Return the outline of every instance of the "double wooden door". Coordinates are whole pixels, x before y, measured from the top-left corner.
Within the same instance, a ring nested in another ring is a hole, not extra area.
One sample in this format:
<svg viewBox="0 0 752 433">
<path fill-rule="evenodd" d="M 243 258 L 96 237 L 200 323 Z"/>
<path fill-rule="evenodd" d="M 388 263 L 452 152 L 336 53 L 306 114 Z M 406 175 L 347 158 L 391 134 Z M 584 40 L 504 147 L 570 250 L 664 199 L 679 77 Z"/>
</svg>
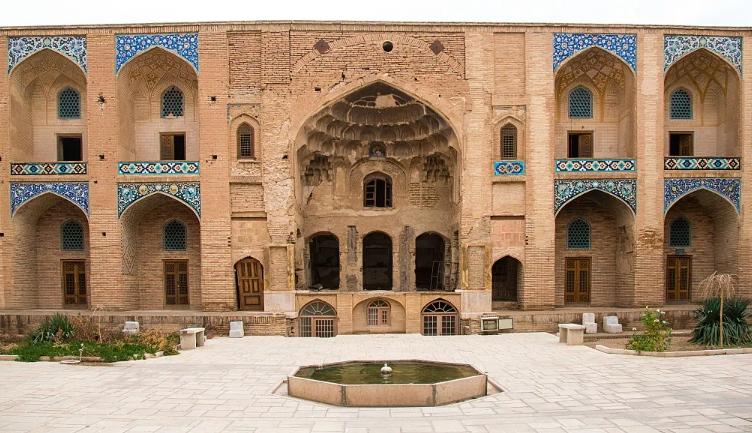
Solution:
<svg viewBox="0 0 752 433">
<path fill-rule="evenodd" d="M 582 304 L 590 302 L 591 276 L 591 259 L 588 257 L 568 257 L 565 262 L 566 272 L 565 299 L 565 303 L 570 304 Z"/>
<path fill-rule="evenodd" d="M 261 264 L 258 260 L 251 258 L 245 258 L 237 263 L 235 267 L 236 277 L 236 284 L 238 296 L 239 310 L 263 311 L 263 293 L 264 289 L 263 268 Z"/>
<path fill-rule="evenodd" d="M 690 297 L 691 281 L 691 256 L 668 256 L 666 262 L 666 301 L 688 301 Z"/>
</svg>

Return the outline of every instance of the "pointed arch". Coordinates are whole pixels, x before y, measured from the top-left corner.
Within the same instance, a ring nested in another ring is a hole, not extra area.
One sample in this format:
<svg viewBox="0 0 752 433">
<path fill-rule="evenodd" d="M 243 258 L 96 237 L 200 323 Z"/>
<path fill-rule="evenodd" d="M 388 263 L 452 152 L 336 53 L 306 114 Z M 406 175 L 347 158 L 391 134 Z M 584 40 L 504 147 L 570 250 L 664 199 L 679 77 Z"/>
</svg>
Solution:
<svg viewBox="0 0 752 433">
<path fill-rule="evenodd" d="M 116 57 L 115 72 L 117 76 L 122 69 L 130 62 L 141 55 L 155 49 L 160 49 L 173 55 L 189 64 L 196 74 L 198 74 L 199 65 L 198 60 L 198 33 L 172 33 L 168 34 L 142 34 L 120 35 L 115 35 L 115 45 Z"/>
<path fill-rule="evenodd" d="M 263 264 L 257 259 L 251 256 L 247 256 L 237 261 L 234 265 L 237 302 L 238 310 L 263 311 L 264 307 L 263 296 L 264 298 L 264 273 Z"/>
<path fill-rule="evenodd" d="M 636 213 L 637 184 L 635 179 L 580 179 L 576 180 L 554 180 L 555 200 L 554 212 L 556 216 L 569 203 L 573 200 L 590 192 L 596 190 L 601 191 L 617 199 L 624 204 L 630 209 L 633 217 Z"/>
<path fill-rule="evenodd" d="M 496 301 L 517 302 L 519 298 L 519 290 L 521 285 L 523 273 L 523 267 L 521 262 L 516 258 L 510 255 L 505 255 L 494 262 L 491 269 L 492 277 L 492 300 Z"/>
<path fill-rule="evenodd" d="M 123 214 L 135 204 L 146 198 L 156 194 L 160 194 L 175 200 L 188 207 L 196 216 L 200 221 L 201 215 L 201 207 L 200 184 L 197 182 L 185 182 L 168 184 L 154 183 L 118 183 L 118 216 L 122 218 Z"/>
<path fill-rule="evenodd" d="M 741 183 L 741 179 L 737 178 L 668 178 L 664 180 L 664 216 L 668 213 L 670 209 L 684 197 L 701 190 L 707 191 L 721 198 L 735 209 L 736 213 L 740 214 Z"/>
<path fill-rule="evenodd" d="M 8 37 L 8 74 L 10 75 L 16 67 L 20 65 L 26 60 L 38 53 L 46 51 L 50 51 L 58 54 L 73 62 L 85 75 L 87 72 L 87 42 L 85 36 L 30 36 Z"/>
<path fill-rule="evenodd" d="M 23 207 L 27 204 L 43 196 L 50 194 L 61 198 L 70 202 L 82 211 L 88 222 L 89 212 L 89 194 L 88 183 L 84 182 L 41 183 L 11 182 L 11 216 L 13 216 Z"/>
</svg>

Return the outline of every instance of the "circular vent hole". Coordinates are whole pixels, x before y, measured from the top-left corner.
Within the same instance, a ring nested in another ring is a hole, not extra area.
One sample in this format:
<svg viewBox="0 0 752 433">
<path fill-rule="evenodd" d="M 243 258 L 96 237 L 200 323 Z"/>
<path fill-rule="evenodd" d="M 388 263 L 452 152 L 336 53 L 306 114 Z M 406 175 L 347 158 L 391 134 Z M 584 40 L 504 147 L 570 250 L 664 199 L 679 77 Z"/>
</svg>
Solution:
<svg viewBox="0 0 752 433">
<path fill-rule="evenodd" d="M 382 46 L 383 50 L 386 52 L 390 52 L 394 49 L 393 44 L 391 41 L 385 41 Z"/>
</svg>

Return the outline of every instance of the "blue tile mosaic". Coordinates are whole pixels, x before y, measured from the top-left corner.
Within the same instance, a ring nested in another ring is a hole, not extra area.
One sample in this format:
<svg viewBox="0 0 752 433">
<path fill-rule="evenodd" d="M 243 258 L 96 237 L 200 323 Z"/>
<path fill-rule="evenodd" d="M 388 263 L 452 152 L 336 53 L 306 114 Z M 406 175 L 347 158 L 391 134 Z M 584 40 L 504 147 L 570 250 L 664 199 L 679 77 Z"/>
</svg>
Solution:
<svg viewBox="0 0 752 433">
<path fill-rule="evenodd" d="M 664 157 L 664 170 L 740 170 L 741 166 L 740 158 L 736 157 Z"/>
<path fill-rule="evenodd" d="M 494 176 L 515 175 L 525 175 L 525 170 L 524 161 L 516 160 L 504 160 L 500 161 L 494 161 Z"/>
<path fill-rule="evenodd" d="M 87 162 L 32 162 L 30 163 L 10 163 L 10 170 L 12 175 L 72 175 L 87 174 Z"/>
<path fill-rule="evenodd" d="M 85 36 L 22 36 L 20 37 L 8 37 L 8 74 L 26 58 L 44 49 L 49 49 L 65 56 L 75 63 L 86 73 L 87 71 L 87 45 Z"/>
<path fill-rule="evenodd" d="M 668 211 L 673 204 L 683 197 L 692 192 L 703 189 L 716 193 L 727 200 L 736 208 L 737 212 L 740 211 L 741 183 L 741 178 L 666 178 L 664 181 L 664 213 Z"/>
<path fill-rule="evenodd" d="M 169 161 L 165 162 L 159 161 L 131 161 L 127 162 L 118 162 L 118 174 L 123 175 L 182 175 L 186 174 L 191 175 L 196 175 L 200 173 L 200 165 L 198 161 Z"/>
<path fill-rule="evenodd" d="M 69 200 L 88 215 L 89 211 L 89 186 L 87 182 L 59 182 L 51 183 L 11 182 L 10 188 L 11 208 L 11 216 L 25 203 L 40 195 L 47 193 L 52 193 Z"/>
<path fill-rule="evenodd" d="M 636 169 L 636 163 L 634 159 L 559 159 L 555 161 L 555 172 L 634 172 Z"/>
<path fill-rule="evenodd" d="M 742 37 L 720 36 L 694 35 L 664 35 L 664 71 L 666 71 L 676 62 L 688 54 L 702 48 L 706 49 L 718 55 L 728 61 L 736 69 L 741 73 L 742 71 Z"/>
<path fill-rule="evenodd" d="M 143 52 L 155 47 L 159 47 L 171 52 L 183 58 L 191 64 L 197 72 L 199 68 L 198 43 L 198 33 L 172 33 L 168 34 L 142 34 L 120 35 L 115 35 L 115 47 L 116 53 L 115 72 L 118 73 L 123 66 L 134 57 Z"/>
<path fill-rule="evenodd" d="M 554 33 L 553 40 L 553 66 L 554 72 L 565 60 L 579 52 L 592 47 L 599 47 L 617 56 L 626 62 L 633 70 L 637 70 L 637 38 L 635 34 L 603 34 L 581 33 Z"/>
<path fill-rule="evenodd" d="M 591 190 L 599 190 L 610 194 L 619 199 L 629 206 L 632 211 L 636 213 L 637 199 L 637 184 L 635 179 L 575 179 L 571 180 L 554 180 L 554 212 L 558 213 L 564 205 L 573 199 Z"/>
<path fill-rule="evenodd" d="M 200 186 L 200 182 L 175 182 L 171 183 L 118 183 L 117 188 L 118 210 L 119 218 L 127 208 L 136 202 L 152 194 L 159 193 L 174 197 L 188 205 L 200 218 L 201 209 Z"/>
</svg>

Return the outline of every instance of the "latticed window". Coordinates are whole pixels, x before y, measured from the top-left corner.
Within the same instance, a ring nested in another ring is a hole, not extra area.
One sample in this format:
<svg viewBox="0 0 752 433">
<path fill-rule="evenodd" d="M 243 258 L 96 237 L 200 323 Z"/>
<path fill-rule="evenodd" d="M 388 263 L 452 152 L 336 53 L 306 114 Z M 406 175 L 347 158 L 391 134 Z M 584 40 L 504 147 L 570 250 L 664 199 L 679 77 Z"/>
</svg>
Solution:
<svg viewBox="0 0 752 433">
<path fill-rule="evenodd" d="M 172 116 L 177 117 L 183 116 L 184 110 L 184 99 L 183 92 L 175 86 L 171 86 L 162 94 L 161 103 L 161 117 L 164 118 Z"/>
<path fill-rule="evenodd" d="M 586 87 L 577 87 L 570 92 L 569 97 L 569 118 L 589 119 L 592 118 L 592 93 Z"/>
<path fill-rule="evenodd" d="M 669 240 L 669 246 L 674 247 L 689 247 L 691 244 L 691 233 L 689 221 L 685 218 L 678 218 L 670 223 Z"/>
<path fill-rule="evenodd" d="M 576 219 L 569 224 L 567 234 L 567 248 L 572 249 L 589 249 L 591 246 L 591 227 L 584 219 Z"/>
<path fill-rule="evenodd" d="M 58 95 L 58 117 L 62 119 L 77 119 L 81 117 L 80 108 L 80 95 L 78 91 L 68 87 L 62 90 Z"/>
<path fill-rule="evenodd" d="M 78 221 L 68 221 L 61 225 L 61 249 L 64 251 L 84 251 L 84 232 L 83 227 Z"/>
<path fill-rule="evenodd" d="M 423 309 L 422 314 L 423 335 L 431 336 L 440 335 L 454 335 L 457 333 L 458 315 L 456 308 L 446 301 L 440 299 L 430 303 Z"/>
<path fill-rule="evenodd" d="M 517 159 L 517 128 L 511 124 L 507 124 L 502 127 L 501 132 L 501 159 Z"/>
<path fill-rule="evenodd" d="M 388 177 L 377 176 L 366 180 L 364 187 L 364 207 L 392 207 L 392 188 L 391 181 Z"/>
<path fill-rule="evenodd" d="M 186 227 L 181 221 L 172 221 L 165 225 L 164 230 L 163 241 L 164 249 L 168 251 L 185 251 L 187 243 L 187 232 Z"/>
<path fill-rule="evenodd" d="M 367 320 L 368 326 L 382 326 L 389 325 L 390 311 L 390 307 L 389 303 L 383 300 L 375 300 L 370 303 L 367 308 Z"/>
<path fill-rule="evenodd" d="M 249 158 L 255 158 L 254 133 L 253 128 L 249 124 L 244 122 L 237 128 L 237 137 L 238 159 Z"/>
<path fill-rule="evenodd" d="M 691 96 L 687 90 L 683 89 L 677 89 L 671 94 L 670 101 L 670 115 L 671 119 L 692 119 L 693 115 L 692 106 L 692 101 Z"/>
<path fill-rule="evenodd" d="M 336 323 L 335 325 L 336 311 L 332 306 L 325 302 L 317 300 L 309 303 L 301 309 L 299 317 L 299 335 L 303 337 L 332 337 L 336 335 Z"/>
</svg>

